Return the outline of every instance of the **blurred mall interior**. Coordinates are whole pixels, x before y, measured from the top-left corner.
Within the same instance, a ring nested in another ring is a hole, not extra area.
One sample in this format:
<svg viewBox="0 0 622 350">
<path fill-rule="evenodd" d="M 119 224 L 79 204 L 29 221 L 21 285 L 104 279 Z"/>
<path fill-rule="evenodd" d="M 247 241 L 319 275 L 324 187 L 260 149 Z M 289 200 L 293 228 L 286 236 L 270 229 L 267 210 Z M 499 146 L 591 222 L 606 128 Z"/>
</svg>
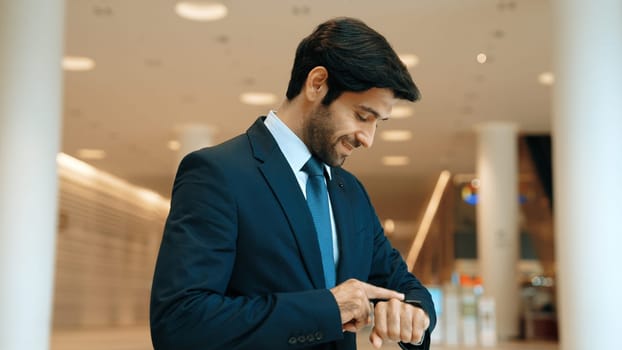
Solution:
<svg viewBox="0 0 622 350">
<path fill-rule="evenodd" d="M 433 338 L 433 349 L 617 350 L 622 327 L 615 311 L 620 310 L 622 226 L 619 222 L 622 163 L 622 3 L 617 0 L 470 0 L 417 1 L 395 0 L 278 1 L 21 0 L 0 2 L 0 350 L 151 350 L 148 320 L 151 282 L 177 164 L 186 152 L 218 143 L 245 131 L 256 118 L 277 107 L 283 98 L 296 44 L 323 20 L 338 16 L 358 17 L 387 37 L 423 92 L 422 102 L 396 105 L 391 119 L 379 127 L 373 149 L 359 150 L 344 165 L 365 184 L 387 235 L 415 275 L 432 291 L 439 319 Z M 372 349 L 366 329 L 358 334 L 359 349 Z"/>
</svg>

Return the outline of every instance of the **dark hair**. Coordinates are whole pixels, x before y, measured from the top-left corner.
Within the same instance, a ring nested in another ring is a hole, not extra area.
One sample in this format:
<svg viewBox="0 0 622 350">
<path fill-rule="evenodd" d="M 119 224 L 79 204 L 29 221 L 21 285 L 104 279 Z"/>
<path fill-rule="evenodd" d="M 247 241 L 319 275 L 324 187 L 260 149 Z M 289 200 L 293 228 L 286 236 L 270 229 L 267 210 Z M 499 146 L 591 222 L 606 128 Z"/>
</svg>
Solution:
<svg viewBox="0 0 622 350">
<path fill-rule="evenodd" d="M 329 105 L 345 91 L 362 92 L 372 88 L 388 88 L 392 90 L 396 98 L 417 101 L 420 97 L 420 93 L 413 81 L 407 69 L 398 56 L 384 37 L 361 21 L 353 18 L 341 17 L 324 22 L 317 27 L 315 31 L 301 41 L 297 49 L 290 80 L 286 94 L 289 101 L 300 93 L 310 71 L 317 66 L 324 66 L 328 72 L 328 92 L 321 104 Z"/>
</svg>

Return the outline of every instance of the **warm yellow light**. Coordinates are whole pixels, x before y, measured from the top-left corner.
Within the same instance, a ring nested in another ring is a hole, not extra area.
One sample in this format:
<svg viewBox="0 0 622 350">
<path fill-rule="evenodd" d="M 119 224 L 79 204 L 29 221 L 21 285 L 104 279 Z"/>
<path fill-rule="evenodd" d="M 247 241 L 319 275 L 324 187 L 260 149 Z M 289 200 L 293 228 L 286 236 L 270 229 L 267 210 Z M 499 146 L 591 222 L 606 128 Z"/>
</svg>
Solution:
<svg viewBox="0 0 622 350">
<path fill-rule="evenodd" d="M 169 140 L 167 144 L 168 148 L 173 151 L 177 151 L 180 149 L 181 145 L 179 141 L 175 140 Z"/>
<path fill-rule="evenodd" d="M 62 65 L 63 69 L 67 71 L 88 71 L 94 69 L 95 65 L 95 61 L 88 57 L 68 56 L 63 57 Z"/>
<path fill-rule="evenodd" d="M 58 173 L 60 177 L 67 177 L 79 183 L 91 186 L 108 195 L 126 200 L 130 200 L 135 202 L 142 206 L 147 205 L 166 211 L 170 209 L 170 202 L 157 193 L 148 189 L 136 186 L 131 184 L 125 180 L 96 168 L 80 160 L 60 152 L 57 156 Z"/>
<path fill-rule="evenodd" d="M 413 115 L 414 113 L 413 108 L 409 106 L 401 105 L 397 105 L 399 106 L 394 106 L 391 113 L 391 118 L 399 119 L 403 118 L 407 118 Z"/>
<path fill-rule="evenodd" d="M 155 205 L 159 204 L 163 200 L 162 196 L 161 196 L 155 192 L 147 189 L 141 188 L 135 188 L 135 191 L 138 197 L 142 199 L 144 201 Z"/>
<path fill-rule="evenodd" d="M 410 159 L 406 156 L 386 156 L 382 158 L 382 163 L 386 166 L 403 166 L 409 164 Z"/>
<path fill-rule="evenodd" d="M 440 174 L 427 207 L 425 212 L 406 259 L 408 270 L 412 271 L 414 264 L 415 264 L 422 247 L 429 232 L 431 225 L 439 206 L 444 191 L 451 177 L 451 173 L 444 169 Z"/>
<path fill-rule="evenodd" d="M 380 136 L 382 140 L 391 142 L 395 142 L 406 141 L 412 139 L 412 132 L 409 130 L 386 130 L 381 132 Z"/>
<path fill-rule="evenodd" d="M 260 105 L 258 106 L 272 105 L 276 103 L 277 99 L 276 95 L 271 93 L 259 92 L 249 92 L 243 93 L 240 97 L 240 101 L 246 104 L 251 105 Z"/>
<path fill-rule="evenodd" d="M 104 150 L 98 149 L 79 149 L 77 152 L 78 157 L 83 159 L 98 160 L 102 159 L 106 157 L 106 153 Z"/>
<path fill-rule="evenodd" d="M 481 64 L 483 64 L 487 61 L 487 57 L 486 54 L 482 53 L 481 53 L 476 56 L 477 61 Z"/>
<path fill-rule="evenodd" d="M 384 222 L 384 225 L 383 225 L 385 233 L 386 233 L 389 235 L 395 232 L 395 224 L 394 220 L 390 219 L 386 219 Z"/>
<path fill-rule="evenodd" d="M 538 80 L 540 84 L 544 85 L 549 86 L 554 84 L 555 80 L 554 74 L 550 72 L 543 72 L 538 76 Z"/>
<path fill-rule="evenodd" d="M 226 16 L 228 11 L 225 5 L 219 3 L 192 1 L 184 1 L 176 4 L 175 9 L 176 13 L 181 17 L 186 19 L 198 21 L 212 21 L 221 19 Z"/>
<path fill-rule="evenodd" d="M 419 62 L 419 57 L 413 54 L 400 54 L 399 57 L 400 59 L 404 64 L 407 68 L 412 68 L 416 66 Z"/>
<path fill-rule="evenodd" d="M 83 176 L 88 177 L 93 176 L 97 173 L 97 169 L 90 165 L 68 155 L 64 153 L 57 153 L 57 164 L 61 167 L 70 171 L 74 173 L 77 173 Z"/>
</svg>

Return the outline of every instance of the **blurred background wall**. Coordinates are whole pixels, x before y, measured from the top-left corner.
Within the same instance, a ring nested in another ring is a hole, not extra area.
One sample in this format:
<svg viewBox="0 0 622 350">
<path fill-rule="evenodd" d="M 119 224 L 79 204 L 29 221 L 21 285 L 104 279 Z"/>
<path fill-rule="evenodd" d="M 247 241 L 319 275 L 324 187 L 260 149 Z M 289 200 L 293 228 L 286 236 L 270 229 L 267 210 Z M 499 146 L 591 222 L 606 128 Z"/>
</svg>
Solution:
<svg viewBox="0 0 622 350">
<path fill-rule="evenodd" d="M 152 192 L 132 185 L 61 153 L 59 157 L 59 184 L 60 188 L 53 317 L 54 329 L 96 328 L 144 325 L 148 323 L 148 301 L 156 256 L 168 207 L 167 200 Z"/>
</svg>

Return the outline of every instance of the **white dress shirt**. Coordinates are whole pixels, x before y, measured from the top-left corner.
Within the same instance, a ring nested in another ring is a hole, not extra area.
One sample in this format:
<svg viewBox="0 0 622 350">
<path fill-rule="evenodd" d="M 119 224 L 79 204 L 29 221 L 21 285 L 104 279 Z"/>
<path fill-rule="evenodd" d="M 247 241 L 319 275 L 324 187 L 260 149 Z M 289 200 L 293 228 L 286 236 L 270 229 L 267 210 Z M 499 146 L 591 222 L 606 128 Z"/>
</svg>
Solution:
<svg viewBox="0 0 622 350">
<path fill-rule="evenodd" d="M 307 147 L 293 131 L 279 119 L 274 111 L 270 111 L 264 122 L 264 124 L 273 136 L 295 175 L 302 192 L 306 199 L 306 184 L 308 177 L 307 173 L 301 170 L 311 156 L 311 154 Z M 329 209 L 332 233 L 333 247 L 333 254 L 335 266 L 338 266 L 339 253 L 335 222 L 330 199 L 330 194 L 328 194 L 329 202 Z M 330 180 L 332 175 L 330 167 L 324 164 Z"/>
</svg>

